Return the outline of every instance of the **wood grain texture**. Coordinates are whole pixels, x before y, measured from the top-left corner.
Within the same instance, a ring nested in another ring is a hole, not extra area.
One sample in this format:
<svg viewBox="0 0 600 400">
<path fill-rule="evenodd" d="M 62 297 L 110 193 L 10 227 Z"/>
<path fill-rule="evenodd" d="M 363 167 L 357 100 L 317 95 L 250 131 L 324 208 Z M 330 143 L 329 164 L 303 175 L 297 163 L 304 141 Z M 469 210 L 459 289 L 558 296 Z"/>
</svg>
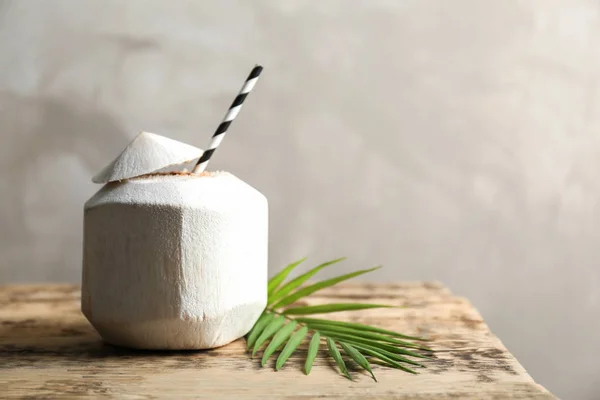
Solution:
<svg viewBox="0 0 600 400">
<path fill-rule="evenodd" d="M 275 373 L 272 360 L 268 368 L 260 368 L 258 359 L 251 360 L 244 351 L 245 341 L 240 340 L 215 350 L 187 352 L 159 352 L 137 351 L 109 346 L 102 341 L 80 312 L 80 288 L 75 286 L 57 285 L 0 287 L 0 397 L 12 399 L 97 398 L 144 399 L 176 398 L 237 399 L 309 399 L 313 398 L 348 399 L 555 399 L 553 395 L 532 380 L 525 370 L 490 331 L 479 314 L 467 300 L 453 295 L 442 285 L 435 283 L 398 283 L 394 284 L 366 284 L 346 285 L 322 291 L 303 303 L 309 305 L 327 302 L 359 301 L 400 305 L 406 308 L 368 310 L 330 314 L 337 319 L 367 323 L 409 334 L 423 335 L 433 339 L 432 347 L 437 350 L 435 360 L 426 361 L 427 368 L 414 375 L 376 366 L 377 384 L 362 372 L 353 372 L 354 382 L 339 376 L 323 347 L 309 376 L 305 376 L 302 371 L 305 353 L 294 354 L 281 371 Z"/>
</svg>

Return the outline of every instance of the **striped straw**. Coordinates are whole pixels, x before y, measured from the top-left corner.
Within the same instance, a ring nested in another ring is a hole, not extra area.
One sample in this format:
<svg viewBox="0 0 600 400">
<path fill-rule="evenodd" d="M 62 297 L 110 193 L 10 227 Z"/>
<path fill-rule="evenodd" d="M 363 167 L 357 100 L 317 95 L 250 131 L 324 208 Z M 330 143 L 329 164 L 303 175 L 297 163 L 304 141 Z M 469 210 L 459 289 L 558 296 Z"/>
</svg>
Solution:
<svg viewBox="0 0 600 400">
<path fill-rule="evenodd" d="M 194 173 L 200 173 L 205 170 L 214 152 L 222 141 L 230 125 L 236 117 L 241 109 L 244 102 L 249 93 L 251 92 L 255 85 L 263 68 L 262 66 L 256 65 L 252 70 L 245 82 L 239 93 L 234 100 L 231 105 L 223 120 L 213 135 L 209 148 L 203 153 L 193 170 Z"/>
</svg>

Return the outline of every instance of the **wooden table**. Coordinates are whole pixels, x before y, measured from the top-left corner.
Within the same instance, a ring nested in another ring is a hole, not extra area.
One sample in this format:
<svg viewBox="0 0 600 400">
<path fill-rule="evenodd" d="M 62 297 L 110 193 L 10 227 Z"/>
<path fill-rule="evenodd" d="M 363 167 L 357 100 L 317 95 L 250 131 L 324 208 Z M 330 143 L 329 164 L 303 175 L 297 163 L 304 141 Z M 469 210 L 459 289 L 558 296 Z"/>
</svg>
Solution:
<svg viewBox="0 0 600 400">
<path fill-rule="evenodd" d="M 153 399 L 159 398 L 256 399 L 441 399 L 555 399 L 553 395 L 532 380 L 525 370 L 490 331 L 479 314 L 467 300 L 453 295 L 447 288 L 437 283 L 397 283 L 345 285 L 315 294 L 306 303 L 357 301 L 403 305 L 407 308 L 381 309 L 331 314 L 338 319 L 363 322 L 409 334 L 424 335 L 434 340 L 432 347 L 437 350 L 436 357 L 417 375 L 375 366 L 378 383 L 358 372 L 354 373 L 354 383 L 340 376 L 324 353 L 319 355 L 309 376 L 304 376 L 302 354 L 292 357 L 281 371 L 275 372 L 272 367 L 260 369 L 258 360 L 251 360 L 245 352 L 243 339 L 221 348 L 209 351 L 187 352 L 142 352 L 113 347 L 103 342 L 80 312 L 79 287 L 63 285 L 11 286 L 0 287 L 0 397 L 29 399 L 86 398 Z"/>
</svg>

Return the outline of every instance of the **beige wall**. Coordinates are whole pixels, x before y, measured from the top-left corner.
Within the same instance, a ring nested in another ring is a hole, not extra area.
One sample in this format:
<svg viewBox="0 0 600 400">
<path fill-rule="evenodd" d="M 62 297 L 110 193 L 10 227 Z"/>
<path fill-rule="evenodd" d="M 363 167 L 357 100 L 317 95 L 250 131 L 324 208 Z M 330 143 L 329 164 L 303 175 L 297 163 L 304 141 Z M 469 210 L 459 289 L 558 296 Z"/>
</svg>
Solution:
<svg viewBox="0 0 600 400">
<path fill-rule="evenodd" d="M 204 147 L 250 67 L 260 61 L 267 69 L 210 167 L 229 170 L 268 195 L 271 207 L 271 271 L 290 261 L 309 254 L 313 263 L 346 254 L 350 260 L 323 275 L 330 276 L 348 269 L 383 264 L 368 280 L 439 279 L 475 303 L 495 331 L 538 381 L 567 399 L 600 399 L 597 332 L 600 327 L 600 43 L 600 6 L 597 2 L 539 1 L 288 1 L 216 2 L 104 1 L 0 2 L 0 282 L 78 281 L 80 273 L 82 204 L 98 187 L 90 183 L 90 177 L 113 158 L 139 130 L 147 130 Z"/>
</svg>

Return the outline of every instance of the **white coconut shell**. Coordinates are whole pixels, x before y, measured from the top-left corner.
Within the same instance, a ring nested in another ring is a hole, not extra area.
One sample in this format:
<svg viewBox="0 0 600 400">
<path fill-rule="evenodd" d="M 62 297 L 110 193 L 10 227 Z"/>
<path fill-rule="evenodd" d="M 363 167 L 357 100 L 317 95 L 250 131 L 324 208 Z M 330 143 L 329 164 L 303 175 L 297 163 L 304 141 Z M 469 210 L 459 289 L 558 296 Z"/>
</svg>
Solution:
<svg viewBox="0 0 600 400">
<path fill-rule="evenodd" d="M 266 198 L 259 192 L 231 174 L 223 172 L 204 175 L 154 175 L 107 184 L 85 204 L 82 294 L 82 312 L 105 340 L 116 345 L 145 349 L 201 349 L 218 347 L 244 336 L 258 319 L 267 302 L 268 207 Z"/>
<path fill-rule="evenodd" d="M 95 176 L 91 179 L 95 183 L 105 183 L 127 179 L 152 173 L 173 165 L 183 164 L 198 158 L 202 155 L 203 150 L 187 144 L 155 134 L 147 132 L 141 132 L 132 140 L 121 154 L 111 163 Z"/>
</svg>

